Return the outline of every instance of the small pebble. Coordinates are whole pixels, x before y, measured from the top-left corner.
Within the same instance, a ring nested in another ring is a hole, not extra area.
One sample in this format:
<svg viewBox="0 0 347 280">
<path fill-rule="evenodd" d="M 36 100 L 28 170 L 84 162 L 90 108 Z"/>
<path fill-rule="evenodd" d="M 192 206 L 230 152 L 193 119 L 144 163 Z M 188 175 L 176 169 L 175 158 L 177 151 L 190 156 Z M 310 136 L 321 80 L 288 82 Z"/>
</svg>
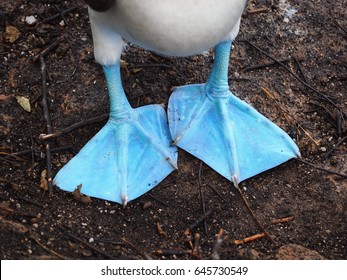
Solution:
<svg viewBox="0 0 347 280">
<path fill-rule="evenodd" d="M 35 17 L 31 15 L 32 16 L 26 16 L 25 21 L 28 25 L 34 25 L 37 21 L 37 19 Z"/>
</svg>

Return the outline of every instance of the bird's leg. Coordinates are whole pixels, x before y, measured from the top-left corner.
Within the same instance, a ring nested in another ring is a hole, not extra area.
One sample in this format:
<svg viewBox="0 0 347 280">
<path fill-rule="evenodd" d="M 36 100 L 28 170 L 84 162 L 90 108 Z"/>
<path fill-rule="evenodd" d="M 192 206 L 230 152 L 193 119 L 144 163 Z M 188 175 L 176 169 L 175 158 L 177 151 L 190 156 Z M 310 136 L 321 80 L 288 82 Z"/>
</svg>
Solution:
<svg viewBox="0 0 347 280">
<path fill-rule="evenodd" d="M 228 69 L 231 41 L 218 44 L 215 49 L 215 59 L 208 82 L 204 84 L 178 87 L 170 97 L 168 109 L 168 116 L 170 129 L 174 144 L 196 156 L 232 182 L 236 187 L 239 182 L 278 165 L 292 158 L 300 155 L 297 147 L 291 138 L 282 130 L 250 106 L 233 95 L 229 89 L 228 78 Z"/>
<path fill-rule="evenodd" d="M 228 42 L 223 42 L 219 44 L 215 47 L 215 56 L 214 61 L 210 75 L 208 80 L 206 84 L 206 90 L 212 92 L 216 94 L 221 93 L 225 93 L 229 92 L 228 73 L 229 60 L 231 47 L 232 43 L 231 41 L 226 41 Z"/>
<path fill-rule="evenodd" d="M 62 189 L 68 191 L 73 191 L 78 185 L 82 185 L 81 193 L 91 196 L 117 202 L 126 205 L 128 201 L 132 200 L 147 192 L 155 186 L 177 167 L 177 148 L 170 146 L 171 139 L 167 124 L 167 120 L 164 109 L 158 105 L 151 105 L 133 109 L 127 99 L 121 83 L 119 62 L 114 65 L 103 67 L 107 83 L 110 99 L 110 117 L 106 124 L 82 149 L 69 163 L 62 168 L 54 179 L 54 183 Z"/>
</svg>

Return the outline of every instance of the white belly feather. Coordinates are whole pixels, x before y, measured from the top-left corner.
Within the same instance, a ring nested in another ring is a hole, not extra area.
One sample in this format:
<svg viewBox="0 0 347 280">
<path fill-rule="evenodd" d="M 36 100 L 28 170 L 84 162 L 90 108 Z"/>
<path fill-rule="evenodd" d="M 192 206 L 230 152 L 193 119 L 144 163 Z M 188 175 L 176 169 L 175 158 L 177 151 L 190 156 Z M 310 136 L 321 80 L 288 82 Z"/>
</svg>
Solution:
<svg viewBox="0 0 347 280">
<path fill-rule="evenodd" d="M 245 6 L 246 0 L 117 0 L 115 5 L 107 12 L 101 13 L 89 10 L 93 33 L 95 50 L 110 45 L 106 42 L 99 42 L 108 38 L 113 31 L 128 41 L 150 50 L 163 54 L 173 56 L 186 56 L 199 53 L 216 45 L 232 31 L 235 26 L 238 29 L 239 20 Z"/>
</svg>

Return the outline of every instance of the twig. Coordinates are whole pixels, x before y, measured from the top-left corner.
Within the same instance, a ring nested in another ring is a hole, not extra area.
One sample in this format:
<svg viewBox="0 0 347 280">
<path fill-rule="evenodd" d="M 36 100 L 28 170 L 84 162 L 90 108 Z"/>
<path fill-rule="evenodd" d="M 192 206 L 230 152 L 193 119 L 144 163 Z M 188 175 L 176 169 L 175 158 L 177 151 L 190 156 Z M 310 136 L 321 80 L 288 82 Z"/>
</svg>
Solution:
<svg viewBox="0 0 347 280">
<path fill-rule="evenodd" d="M 252 14 L 261 13 L 268 12 L 268 8 L 266 7 L 261 7 L 259 8 L 249 9 L 247 10 L 247 14 Z"/>
<path fill-rule="evenodd" d="M 42 104 L 44 113 L 44 117 L 46 121 L 47 125 L 47 130 L 48 134 L 52 134 L 53 132 L 52 126 L 49 113 L 47 98 L 48 94 L 47 85 L 47 77 L 46 64 L 43 55 L 40 55 L 41 70 L 42 80 Z M 47 171 L 48 191 L 50 195 L 52 193 L 53 183 L 52 175 L 51 160 L 51 155 L 50 144 L 51 143 L 47 142 L 45 143 L 46 149 L 46 159 Z"/>
<path fill-rule="evenodd" d="M 168 234 L 164 231 L 160 223 L 158 222 L 157 221 L 156 225 L 158 232 L 162 237 L 167 238 L 168 238 Z"/>
<path fill-rule="evenodd" d="M 64 17 L 63 16 L 68 13 L 76 9 L 78 7 L 71 7 L 61 12 L 59 10 L 59 13 L 55 14 L 55 15 L 45 19 L 40 22 L 42 23 L 46 23 L 53 20 L 58 18 L 61 17 L 64 19 Z"/>
<path fill-rule="evenodd" d="M 206 212 L 206 207 L 205 203 L 204 194 L 202 188 L 201 175 L 202 165 L 202 161 L 200 161 L 200 163 L 198 175 L 199 193 L 200 193 L 201 205 L 203 213 L 204 215 Z M 206 236 L 207 234 L 207 226 L 206 219 L 203 221 L 204 225 L 204 230 Z"/>
<path fill-rule="evenodd" d="M 199 259 L 203 258 L 201 256 L 200 244 L 201 242 L 201 235 L 198 233 L 196 233 L 194 239 L 194 244 L 193 248 L 191 252 L 192 255 Z"/>
<path fill-rule="evenodd" d="M 22 156 L 34 153 L 35 154 L 39 154 L 39 151 L 35 151 L 34 149 L 27 149 L 25 150 L 9 154 L 15 156 Z M 66 150 L 72 149 L 72 146 L 63 146 L 59 147 L 51 148 L 51 153 L 57 153 Z"/>
<path fill-rule="evenodd" d="M 59 258 L 59 259 L 63 259 L 63 260 L 67 259 L 67 258 L 58 253 L 51 249 L 50 249 L 41 243 L 38 239 L 38 238 L 31 236 L 31 240 L 32 239 L 40 246 L 46 251 Z"/>
<path fill-rule="evenodd" d="M 58 11 L 61 17 L 66 25 L 69 26 L 68 22 L 65 17 L 65 15 L 64 17 L 65 13 L 62 13 L 58 6 L 56 4 L 55 7 Z"/>
<path fill-rule="evenodd" d="M 135 252 L 144 257 L 147 259 L 152 259 L 152 257 L 147 253 L 140 249 L 129 241 L 124 237 L 122 237 L 121 240 L 134 250 L 135 250 Z"/>
<path fill-rule="evenodd" d="M 0 160 L 13 165 L 17 167 L 21 166 L 18 162 L 10 160 L 6 158 L 0 157 Z"/>
<path fill-rule="evenodd" d="M 103 255 L 104 256 L 105 256 L 110 259 L 114 259 L 116 258 L 111 255 L 101 250 L 80 238 L 70 233 L 68 233 L 69 236 L 78 241 L 82 243 L 93 250 Z"/>
<path fill-rule="evenodd" d="M 347 174 L 338 173 L 338 172 L 331 170 L 329 170 L 325 168 L 319 166 L 306 161 L 301 158 L 296 158 L 299 162 L 303 163 L 312 167 L 319 170 L 324 171 L 328 173 L 329 173 L 340 176 L 340 177 L 347 178 Z"/>
<path fill-rule="evenodd" d="M 242 199 L 245 205 L 249 211 L 254 220 L 263 231 L 264 233 L 275 246 L 277 245 L 276 243 L 264 227 L 259 221 L 255 215 L 248 202 L 247 198 L 246 198 L 241 190 L 237 184 L 236 188 L 241 196 Z"/>
<path fill-rule="evenodd" d="M 206 185 L 213 190 L 225 203 L 229 204 L 229 202 L 219 193 L 215 187 L 209 184 Z"/>
<path fill-rule="evenodd" d="M 257 234 L 249 237 L 244 238 L 240 240 L 235 240 L 232 242 L 236 245 L 241 245 L 245 243 L 253 241 L 264 237 L 268 235 L 264 232 L 264 233 Z"/>
<path fill-rule="evenodd" d="M 285 117 L 290 124 L 290 120 L 295 123 L 295 125 L 303 131 L 309 139 L 313 141 L 316 146 L 319 146 L 319 143 L 312 137 L 310 133 L 303 128 L 301 124 L 297 123 L 293 117 L 279 104 L 272 93 L 271 93 L 265 88 L 261 86 L 260 85 L 261 90 L 271 99 L 272 99 L 277 106 L 281 111 L 283 111 Z"/>
<path fill-rule="evenodd" d="M 19 233 L 24 234 L 29 232 L 29 228 L 28 228 L 22 224 L 12 221 L 5 219 L 1 216 L 0 217 L 0 223 L 2 223 L 5 227 L 6 228 L 10 230 L 10 232 L 15 232 Z"/>
<path fill-rule="evenodd" d="M 149 193 L 147 193 L 147 195 L 160 203 L 167 207 L 169 207 L 169 205 L 155 196 Z"/>
<path fill-rule="evenodd" d="M 330 1 L 330 10 L 329 8 L 330 14 L 334 24 L 343 31 L 347 34 L 347 29 L 346 29 L 339 24 L 333 14 L 334 7 L 333 6 L 333 2 L 335 1 L 331 0 Z"/>
<path fill-rule="evenodd" d="M 294 220 L 295 218 L 294 216 L 290 216 L 288 217 L 287 217 L 276 219 L 272 221 L 271 220 L 271 224 L 275 225 L 276 224 L 282 223 L 286 223 Z"/>
<path fill-rule="evenodd" d="M 40 216 L 39 214 L 29 213 L 28 213 L 21 211 L 15 210 L 11 208 L 6 205 L 3 204 L 5 203 L 0 203 L 0 211 L 5 211 L 10 214 L 22 216 L 30 218 L 39 218 Z"/>
<path fill-rule="evenodd" d="M 92 124 L 104 121 L 108 119 L 109 114 L 105 114 L 85 120 L 72 125 L 54 133 L 45 134 L 41 134 L 38 138 L 42 141 L 46 141 L 51 139 L 56 138 L 62 135 L 70 132 L 79 128 Z"/>
<path fill-rule="evenodd" d="M 264 68 L 275 65 L 279 64 L 276 62 L 278 61 L 274 61 L 266 63 L 247 67 L 244 68 L 244 71 L 249 71 L 256 70 Z M 287 59 L 279 60 L 279 62 L 284 63 L 288 62 L 289 61 L 291 60 L 288 58 Z"/>
<path fill-rule="evenodd" d="M 41 57 L 45 57 L 45 56 L 59 45 L 60 41 L 60 39 L 58 39 L 49 46 L 41 52 L 35 56 L 33 57 L 33 61 L 35 62 L 39 60 L 40 60 Z"/>
<path fill-rule="evenodd" d="M 293 57 L 293 59 L 296 65 L 297 66 L 300 73 L 304 82 L 307 84 L 308 84 L 308 81 L 305 74 L 304 73 L 300 63 L 299 62 L 297 58 Z"/>
<path fill-rule="evenodd" d="M 211 254 L 211 259 L 218 260 L 220 259 L 219 251 L 224 241 L 224 236 L 223 238 L 224 232 L 223 228 L 222 230 L 221 228 L 220 230 L 215 243 Z"/>
<path fill-rule="evenodd" d="M 308 103 L 315 105 L 318 107 L 323 109 L 326 113 L 331 124 L 336 128 L 338 136 L 340 136 L 342 132 L 342 118 L 343 120 L 342 114 L 344 114 L 339 111 L 338 110 L 335 116 L 334 115 L 324 104 L 312 101 Z"/>
<path fill-rule="evenodd" d="M 327 101 L 336 108 L 340 110 L 340 108 L 328 97 L 311 86 L 301 79 L 291 71 L 288 67 L 272 56 L 260 48 L 249 41 L 247 40 L 245 40 L 243 41 L 247 43 L 269 58 L 273 60 L 283 67 L 288 73 L 301 83 L 323 98 L 323 99 Z"/>
<path fill-rule="evenodd" d="M 123 246 L 127 245 L 124 242 L 112 240 L 102 239 L 98 238 L 94 238 L 94 241 L 102 243 L 106 243 L 116 245 Z"/>
<path fill-rule="evenodd" d="M 164 256 L 170 256 L 174 255 L 178 256 L 187 255 L 191 253 L 188 251 L 180 250 L 164 249 L 158 249 L 160 250 L 155 250 L 155 254 L 157 255 Z"/>
<path fill-rule="evenodd" d="M 14 153 L 0 152 L 0 155 L 11 157 L 17 160 L 21 161 L 25 161 L 26 160 L 22 158 L 17 155 L 13 154 Z"/>
<path fill-rule="evenodd" d="M 192 230 L 194 229 L 200 224 L 207 218 L 212 214 L 213 210 L 213 208 L 212 208 L 207 211 L 201 216 L 191 225 L 184 231 L 184 235 L 189 235 Z"/>
<path fill-rule="evenodd" d="M 19 199 L 32 204 L 42 208 L 44 207 L 44 205 L 40 203 L 29 199 L 21 196 L 18 196 Z"/>
<path fill-rule="evenodd" d="M 34 143 L 33 136 L 31 130 L 26 122 L 25 123 L 25 124 L 29 132 L 31 144 L 31 152 L 32 166 L 34 166 L 35 162 L 35 156 L 34 147 Z"/>
<path fill-rule="evenodd" d="M 327 158 L 337 147 L 347 139 L 347 136 L 344 137 L 334 145 L 334 147 L 332 148 L 326 153 L 325 158 Z"/>
</svg>

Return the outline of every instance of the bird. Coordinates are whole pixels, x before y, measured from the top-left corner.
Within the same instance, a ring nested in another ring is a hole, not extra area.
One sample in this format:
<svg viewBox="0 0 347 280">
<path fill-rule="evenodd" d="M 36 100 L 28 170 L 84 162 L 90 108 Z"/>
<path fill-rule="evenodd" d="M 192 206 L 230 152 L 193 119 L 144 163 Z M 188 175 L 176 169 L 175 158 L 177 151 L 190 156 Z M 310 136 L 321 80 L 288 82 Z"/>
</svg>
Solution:
<svg viewBox="0 0 347 280">
<path fill-rule="evenodd" d="M 201 160 L 232 183 L 237 189 L 240 182 L 281 164 L 290 159 L 300 157 L 300 152 L 294 141 L 279 127 L 231 92 L 228 81 L 228 70 L 231 47 L 239 31 L 241 19 L 247 0 L 99 0 L 86 0 L 92 33 L 95 61 L 102 65 L 106 80 L 110 99 L 110 112 L 108 122 L 57 174 L 54 179 L 54 184 L 66 191 L 72 191 L 81 185 L 81 192 L 86 195 L 118 203 L 124 205 L 151 190 L 173 171 L 177 169 L 178 148 L 183 149 Z M 122 86 L 120 68 L 120 59 L 125 41 L 129 42 L 152 52 L 171 57 L 184 57 L 199 54 L 214 47 L 215 56 L 210 74 L 206 83 L 180 86 L 175 89 L 168 100 L 167 111 L 161 106 L 154 104 L 136 108 L 130 106 Z"/>
</svg>

